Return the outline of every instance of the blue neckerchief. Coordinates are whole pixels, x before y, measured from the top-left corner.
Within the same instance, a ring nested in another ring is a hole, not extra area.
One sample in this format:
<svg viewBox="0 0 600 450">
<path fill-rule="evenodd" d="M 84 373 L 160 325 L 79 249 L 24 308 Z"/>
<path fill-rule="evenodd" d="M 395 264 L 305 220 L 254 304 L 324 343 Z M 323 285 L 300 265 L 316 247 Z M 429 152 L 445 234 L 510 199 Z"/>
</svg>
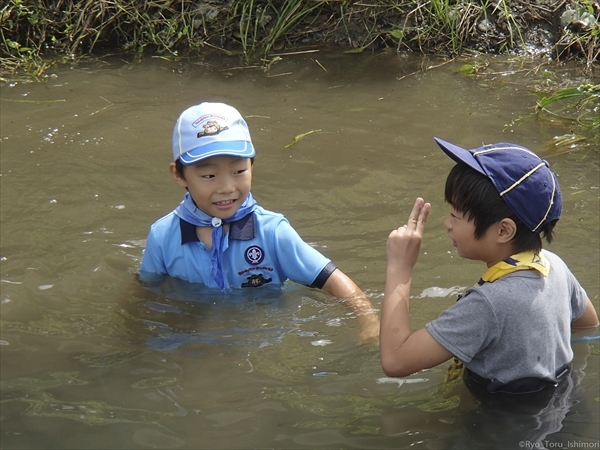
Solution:
<svg viewBox="0 0 600 450">
<path fill-rule="evenodd" d="M 221 289 L 225 289 L 225 281 L 223 276 L 222 261 L 225 237 L 223 230 L 222 224 L 234 222 L 241 219 L 252 212 L 256 209 L 257 204 L 250 193 L 235 214 L 229 218 L 224 220 L 209 215 L 197 208 L 188 191 L 174 212 L 178 217 L 196 226 L 212 226 L 211 269 L 211 275 L 217 284 Z"/>
</svg>

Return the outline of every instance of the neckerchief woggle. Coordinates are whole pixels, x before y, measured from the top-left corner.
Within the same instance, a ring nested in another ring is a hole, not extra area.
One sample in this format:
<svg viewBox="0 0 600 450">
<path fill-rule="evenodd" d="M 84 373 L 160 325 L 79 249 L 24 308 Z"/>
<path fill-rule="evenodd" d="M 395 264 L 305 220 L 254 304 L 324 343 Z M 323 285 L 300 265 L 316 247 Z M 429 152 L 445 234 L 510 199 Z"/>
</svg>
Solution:
<svg viewBox="0 0 600 450">
<path fill-rule="evenodd" d="M 250 192 L 246 199 L 232 217 L 223 220 L 210 215 L 197 208 L 197 207 L 188 191 L 182 201 L 174 211 L 177 216 L 186 221 L 196 226 L 212 227 L 211 266 L 211 276 L 221 289 L 225 289 L 225 282 L 223 274 L 222 260 L 223 256 L 225 237 L 222 227 L 223 223 L 230 223 L 241 219 L 255 210 L 257 205 Z"/>
<path fill-rule="evenodd" d="M 546 257 L 541 253 L 537 253 L 532 251 L 526 251 L 511 256 L 495 264 L 487 269 L 477 283 L 476 286 L 480 286 L 488 282 L 493 282 L 504 276 L 518 271 L 527 270 L 538 270 L 543 276 L 547 276 L 550 268 L 550 264 Z M 453 381 L 463 374 L 464 366 L 462 362 L 458 358 L 454 357 L 452 362 L 448 369 L 445 377 L 445 381 Z"/>
</svg>

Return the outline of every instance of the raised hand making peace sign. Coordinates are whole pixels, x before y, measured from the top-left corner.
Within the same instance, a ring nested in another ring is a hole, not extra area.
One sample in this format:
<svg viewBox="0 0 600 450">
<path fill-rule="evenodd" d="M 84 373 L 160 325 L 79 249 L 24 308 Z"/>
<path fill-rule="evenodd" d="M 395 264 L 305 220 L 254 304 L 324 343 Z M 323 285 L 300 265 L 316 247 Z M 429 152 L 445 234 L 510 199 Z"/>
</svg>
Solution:
<svg viewBox="0 0 600 450">
<path fill-rule="evenodd" d="M 392 231 L 389 236 L 387 242 L 388 276 L 390 275 L 390 270 L 404 272 L 413 268 L 418 258 L 421 243 L 426 221 L 432 206 L 419 197 L 415 202 L 412 210 L 406 224 Z M 396 274 L 401 276 L 401 273 Z"/>
<path fill-rule="evenodd" d="M 409 313 L 409 305 L 410 289 L 413 270 L 418 258 L 426 221 L 432 206 L 421 198 L 417 198 L 406 224 L 391 232 L 387 241 L 387 268 L 385 292 L 381 315 L 380 344 L 382 368 L 388 376 L 405 376 L 428 367 L 432 367 L 449 359 L 453 355 L 438 343 L 425 328 L 412 332 Z"/>
</svg>

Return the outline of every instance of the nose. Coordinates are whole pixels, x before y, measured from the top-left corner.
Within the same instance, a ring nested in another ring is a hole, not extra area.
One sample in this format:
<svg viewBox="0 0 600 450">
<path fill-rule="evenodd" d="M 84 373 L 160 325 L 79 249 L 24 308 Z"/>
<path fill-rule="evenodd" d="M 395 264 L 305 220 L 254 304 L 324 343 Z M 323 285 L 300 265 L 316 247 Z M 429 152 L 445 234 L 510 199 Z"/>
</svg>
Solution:
<svg viewBox="0 0 600 450">
<path fill-rule="evenodd" d="M 235 184 L 232 177 L 225 175 L 227 176 L 220 176 L 219 178 L 219 182 L 217 188 L 217 192 L 221 194 L 232 193 L 235 189 Z"/>
<path fill-rule="evenodd" d="M 452 229 L 451 222 L 451 217 L 449 214 L 445 219 L 443 225 L 448 229 L 446 230 L 450 230 Z"/>
</svg>

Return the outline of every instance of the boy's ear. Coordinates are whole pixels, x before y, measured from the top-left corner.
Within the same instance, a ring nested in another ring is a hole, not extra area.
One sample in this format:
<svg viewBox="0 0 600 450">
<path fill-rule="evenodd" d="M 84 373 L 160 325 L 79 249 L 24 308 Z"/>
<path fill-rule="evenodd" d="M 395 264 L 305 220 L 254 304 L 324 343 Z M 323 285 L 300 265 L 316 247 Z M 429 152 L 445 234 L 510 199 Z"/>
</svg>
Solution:
<svg viewBox="0 0 600 450">
<path fill-rule="evenodd" d="M 185 188 L 187 188 L 187 183 L 185 179 L 181 177 L 181 176 L 176 169 L 176 165 L 175 162 L 171 162 L 169 166 L 169 170 L 173 177 L 176 182 L 181 186 Z"/>
<path fill-rule="evenodd" d="M 508 218 L 503 218 L 498 224 L 498 239 L 500 243 L 508 243 L 513 239 L 516 234 L 517 230 L 517 225 L 512 219 Z"/>
</svg>

